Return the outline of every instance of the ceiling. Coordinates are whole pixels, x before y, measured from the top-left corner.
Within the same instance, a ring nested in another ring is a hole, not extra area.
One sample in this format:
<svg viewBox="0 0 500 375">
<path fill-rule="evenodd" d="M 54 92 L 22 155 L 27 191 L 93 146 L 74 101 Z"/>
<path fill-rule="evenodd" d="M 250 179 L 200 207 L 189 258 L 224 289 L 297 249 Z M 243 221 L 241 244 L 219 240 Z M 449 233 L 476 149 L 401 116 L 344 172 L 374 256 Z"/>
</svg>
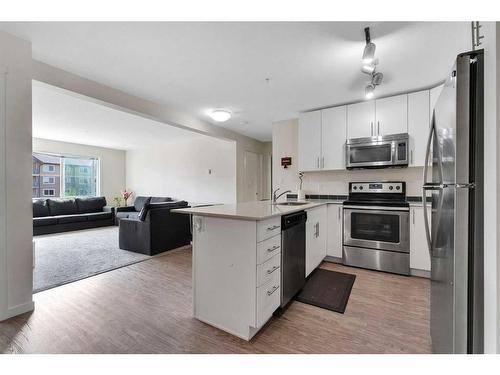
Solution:
<svg viewBox="0 0 500 375">
<path fill-rule="evenodd" d="M 360 72 L 361 57 L 364 45 L 364 26 L 371 26 L 372 41 L 377 45 L 376 55 L 380 60 L 379 69 L 385 76 L 383 84 L 375 90 L 377 97 L 431 86 L 443 80 L 458 53 L 470 49 L 470 24 L 466 22 L 246 22 L 225 23 L 221 22 L 188 23 L 182 22 L 140 23 L 113 22 L 91 23 L 26 22 L 0 23 L 1 29 L 31 41 L 33 45 L 33 58 L 46 63 L 146 99 L 174 106 L 208 121 L 207 112 L 215 108 L 226 108 L 233 112 L 233 118 L 221 126 L 261 140 L 271 140 L 271 122 L 293 118 L 301 111 L 362 100 L 368 77 Z"/>
<path fill-rule="evenodd" d="M 206 136 L 124 112 L 93 102 L 84 98 L 80 98 L 43 84 L 33 84 L 33 137 L 124 150 L 131 150 L 150 147 L 158 147 L 169 143 L 185 141 Z"/>
</svg>

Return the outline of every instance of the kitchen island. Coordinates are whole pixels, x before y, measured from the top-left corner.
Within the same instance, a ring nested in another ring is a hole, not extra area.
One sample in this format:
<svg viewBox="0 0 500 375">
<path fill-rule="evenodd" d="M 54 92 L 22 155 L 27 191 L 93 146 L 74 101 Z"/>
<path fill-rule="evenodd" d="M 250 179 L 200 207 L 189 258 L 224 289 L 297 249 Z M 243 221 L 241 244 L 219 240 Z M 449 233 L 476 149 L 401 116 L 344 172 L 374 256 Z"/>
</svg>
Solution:
<svg viewBox="0 0 500 375">
<path fill-rule="evenodd" d="M 271 317 L 274 311 L 280 306 L 281 267 L 281 216 L 326 204 L 322 202 L 305 202 L 301 204 L 274 204 L 269 201 L 260 201 L 202 207 L 171 210 L 174 212 L 193 215 L 193 315 L 197 319 L 246 340 L 250 340 Z"/>
</svg>

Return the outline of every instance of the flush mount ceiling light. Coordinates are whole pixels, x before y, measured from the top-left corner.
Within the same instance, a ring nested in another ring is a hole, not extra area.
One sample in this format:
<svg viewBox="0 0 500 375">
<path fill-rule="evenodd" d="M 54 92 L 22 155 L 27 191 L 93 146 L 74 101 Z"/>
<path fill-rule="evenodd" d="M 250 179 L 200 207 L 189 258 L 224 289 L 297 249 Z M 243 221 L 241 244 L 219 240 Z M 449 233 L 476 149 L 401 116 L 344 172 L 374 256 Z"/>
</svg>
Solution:
<svg viewBox="0 0 500 375">
<path fill-rule="evenodd" d="M 217 110 L 213 110 L 209 115 L 214 121 L 219 122 L 224 122 L 230 119 L 232 115 L 231 116 L 231 112 L 228 111 L 223 109 L 215 109 Z"/>
<path fill-rule="evenodd" d="M 376 72 L 376 67 L 378 63 L 378 59 L 375 58 L 375 51 L 376 47 L 374 43 L 371 42 L 370 30 L 368 26 L 364 30 L 365 34 L 365 38 L 366 44 L 363 52 L 362 61 L 362 65 L 361 70 L 362 72 L 371 76 L 371 80 L 369 84 L 365 87 L 365 95 L 366 99 L 370 99 L 374 97 L 374 93 L 375 87 L 381 84 L 383 79 L 383 74 L 379 72 Z"/>
</svg>

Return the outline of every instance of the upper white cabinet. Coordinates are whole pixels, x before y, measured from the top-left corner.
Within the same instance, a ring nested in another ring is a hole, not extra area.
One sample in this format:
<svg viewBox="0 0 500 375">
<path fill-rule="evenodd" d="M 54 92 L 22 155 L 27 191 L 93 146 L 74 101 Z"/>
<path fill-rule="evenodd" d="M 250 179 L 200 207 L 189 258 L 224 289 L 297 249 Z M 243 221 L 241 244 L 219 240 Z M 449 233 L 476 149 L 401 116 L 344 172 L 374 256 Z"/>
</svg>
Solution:
<svg viewBox="0 0 500 375">
<path fill-rule="evenodd" d="M 347 139 L 356 138 L 370 137 L 374 135 L 375 117 L 375 101 L 368 101 L 364 102 L 353 104 L 347 106 Z"/>
<path fill-rule="evenodd" d="M 341 106 L 332 108 L 310 112 L 300 114 L 299 119 L 298 145 L 299 149 L 299 162 L 298 160 L 299 171 L 310 171 L 340 169 L 344 169 L 345 165 L 345 151 L 344 151 L 346 135 L 346 106 Z"/>
<path fill-rule="evenodd" d="M 326 255 L 327 237 L 327 205 L 324 205 L 307 210 L 306 233 L 306 277 L 318 266 L 321 264 Z"/>
<path fill-rule="evenodd" d="M 327 218 L 328 222 L 327 235 L 327 255 L 338 258 L 342 258 L 343 234 L 343 215 L 343 208 L 342 204 L 327 204 Z"/>
<path fill-rule="evenodd" d="M 442 91 L 444 86 L 442 85 L 440 85 L 429 90 L 430 94 L 430 104 L 429 119 L 431 122 L 432 118 L 432 114 L 436 103 Z"/>
<path fill-rule="evenodd" d="M 409 94 L 408 95 L 408 130 L 410 142 L 409 159 L 409 166 L 423 166 L 425 162 L 425 156 L 430 122 L 429 121 L 429 109 L 430 97 L 429 90 L 426 90 Z"/>
<path fill-rule="evenodd" d="M 431 262 L 425 232 L 425 226 L 423 214 L 423 207 L 411 207 L 410 212 L 411 217 L 410 234 L 410 268 L 419 270 L 430 271 L 431 267 Z M 431 216 L 430 212 L 432 207 L 428 206 L 428 212 L 429 226 L 430 224 Z"/>
<path fill-rule="evenodd" d="M 299 159 L 298 164 L 300 171 L 312 171 L 320 169 L 321 153 L 321 111 L 315 111 L 313 112 L 300 113 L 299 117 L 298 148 Z"/>
<path fill-rule="evenodd" d="M 322 121 L 322 160 L 321 167 L 326 170 L 343 169 L 345 168 L 345 150 L 346 128 L 346 106 L 340 106 L 327 109 L 321 111 Z"/>
<path fill-rule="evenodd" d="M 408 119 L 408 96 L 406 94 L 375 100 L 375 112 L 376 122 L 374 125 L 374 135 L 384 135 L 404 133 L 408 133 L 408 127 L 407 123 Z"/>
</svg>

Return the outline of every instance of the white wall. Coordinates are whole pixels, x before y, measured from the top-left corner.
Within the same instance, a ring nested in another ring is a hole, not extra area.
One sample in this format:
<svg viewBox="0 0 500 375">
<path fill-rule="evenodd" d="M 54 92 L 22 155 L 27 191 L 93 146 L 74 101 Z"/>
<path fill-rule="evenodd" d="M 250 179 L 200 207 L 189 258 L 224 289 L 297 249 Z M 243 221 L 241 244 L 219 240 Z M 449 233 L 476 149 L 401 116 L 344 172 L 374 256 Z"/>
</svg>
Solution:
<svg viewBox="0 0 500 375">
<path fill-rule="evenodd" d="M 485 136 L 484 147 L 485 168 L 484 173 L 484 193 L 485 197 L 484 218 L 484 270 L 485 274 L 484 297 L 484 303 L 485 313 L 484 317 L 485 353 L 500 353 L 500 274 L 499 237 L 500 221 L 498 216 L 500 211 L 500 191 L 498 180 L 500 165 L 498 147 L 500 143 L 499 122 L 500 94 L 500 77 L 498 73 L 500 68 L 500 28 L 499 23 L 485 22 L 482 29 L 485 37 L 483 41 L 485 53 L 484 88 L 484 132 Z"/>
<path fill-rule="evenodd" d="M 126 151 L 127 188 L 133 191 L 135 195 L 167 196 L 192 202 L 211 203 L 236 203 L 236 144 L 232 141 L 225 141 L 209 137 L 202 136 L 189 141 L 167 144 L 163 147 L 159 148 Z M 212 173 L 207 173 L 210 168 Z"/>
<path fill-rule="evenodd" d="M 303 189 L 306 194 L 315 194 L 348 195 L 348 182 L 353 181 L 401 180 L 407 182 L 407 195 L 414 196 L 421 196 L 421 185 L 423 168 L 417 167 L 413 168 L 382 169 L 380 170 L 354 170 L 350 171 L 346 170 L 332 171 L 310 172 L 304 174 L 303 183 Z M 273 124 L 273 189 L 280 188 L 284 190 L 291 190 L 296 193 L 299 185 L 298 170 L 298 119 L 284 121 Z M 292 166 L 285 169 L 281 166 L 281 157 L 292 156 Z"/>
<path fill-rule="evenodd" d="M 0 73 L 3 77 L 0 81 L 0 85 L 5 85 L 5 96 L 0 94 L 0 160 L 0 321 L 33 309 L 32 292 L 32 269 L 33 263 L 32 240 L 32 206 L 31 202 L 32 178 L 32 160 L 31 156 L 32 140 L 31 85 L 31 44 L 0 31 Z"/>
<path fill-rule="evenodd" d="M 244 183 L 244 161 L 245 151 L 249 151 L 262 154 L 265 147 L 264 143 L 254 139 L 212 124 L 197 117 L 174 108 L 152 102 L 99 83 L 76 75 L 41 62 L 33 60 L 33 79 L 67 90 L 74 95 L 82 95 L 87 98 L 92 98 L 94 102 L 161 122 L 168 126 L 175 126 L 222 139 L 236 141 L 236 157 L 237 167 L 236 172 L 238 201 L 243 198 L 242 194 Z"/>
<path fill-rule="evenodd" d="M 99 147 L 64 142 L 35 138 L 33 138 L 33 152 L 44 152 L 76 156 L 98 157 L 100 161 L 100 195 L 105 196 L 109 206 L 114 204 L 113 198 L 121 195 L 120 192 L 126 188 L 126 172 L 125 168 L 126 162 L 126 155 L 125 151 Z"/>
</svg>

